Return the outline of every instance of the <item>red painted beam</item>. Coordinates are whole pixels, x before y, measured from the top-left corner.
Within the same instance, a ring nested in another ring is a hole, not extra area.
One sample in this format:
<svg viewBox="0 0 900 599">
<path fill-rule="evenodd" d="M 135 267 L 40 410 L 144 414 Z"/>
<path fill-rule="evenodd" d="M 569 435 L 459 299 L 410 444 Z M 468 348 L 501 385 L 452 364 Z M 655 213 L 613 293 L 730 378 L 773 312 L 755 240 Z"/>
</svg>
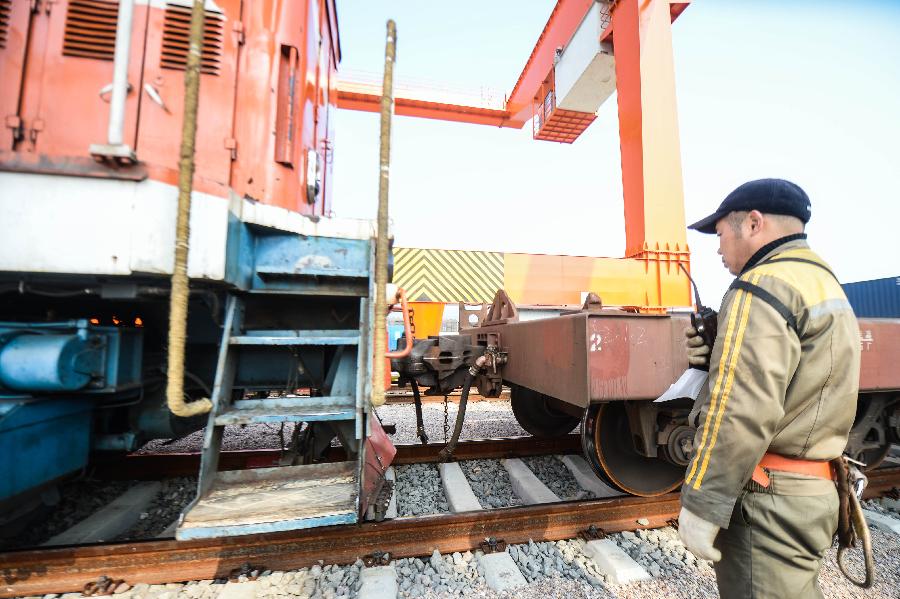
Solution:
<svg viewBox="0 0 900 599">
<path fill-rule="evenodd" d="M 401 115 L 506 127 L 520 128 L 532 119 L 532 101 L 552 68 L 556 49 L 567 44 L 592 5 L 593 0 L 558 0 L 523 69 L 506 104 L 506 110 L 500 110 L 399 97 L 395 97 L 395 114 Z M 350 82 L 343 84 L 339 82 L 337 108 L 375 112 L 380 111 L 380 88 L 374 85 L 370 86 Z"/>
<path fill-rule="evenodd" d="M 398 115 L 493 126 L 521 128 L 522 124 L 511 121 L 508 111 L 401 97 L 395 97 L 395 114 Z M 339 83 L 337 97 L 337 106 L 341 109 L 374 112 L 380 111 L 380 89 L 369 91 L 359 91 L 359 85 L 354 85 L 354 90 L 342 89 Z"/>
</svg>

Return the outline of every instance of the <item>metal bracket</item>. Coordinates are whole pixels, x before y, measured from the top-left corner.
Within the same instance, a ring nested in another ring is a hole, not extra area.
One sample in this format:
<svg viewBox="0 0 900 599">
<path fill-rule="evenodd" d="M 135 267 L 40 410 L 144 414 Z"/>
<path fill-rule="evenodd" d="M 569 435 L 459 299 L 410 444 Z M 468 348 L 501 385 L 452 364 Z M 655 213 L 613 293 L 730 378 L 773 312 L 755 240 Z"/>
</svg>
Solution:
<svg viewBox="0 0 900 599">
<path fill-rule="evenodd" d="M 390 552 L 376 551 L 371 554 L 362 557 L 362 559 L 366 567 L 381 566 L 386 566 L 390 564 L 391 558 Z"/>
<path fill-rule="evenodd" d="M 586 296 L 581 311 L 590 313 L 599 312 L 602 310 L 603 306 L 602 300 L 599 295 L 593 292 L 589 292 Z"/>
<path fill-rule="evenodd" d="M 505 291 L 501 289 L 497 291 L 490 307 L 486 315 L 480 324 L 482 327 L 486 326 L 518 322 L 518 312 L 516 307 Z"/>
<path fill-rule="evenodd" d="M 459 302 L 458 307 L 459 311 L 458 332 L 462 332 L 468 329 L 480 327 L 482 322 L 485 318 L 490 308 L 490 305 L 480 304 L 469 304 L 465 302 Z"/>
<path fill-rule="evenodd" d="M 37 137 L 40 132 L 43 131 L 45 123 L 43 119 L 34 119 L 31 127 L 29 130 L 29 139 L 32 143 L 36 143 Z"/>
<path fill-rule="evenodd" d="M 108 160 L 119 165 L 132 165 L 137 162 L 136 153 L 126 144 L 91 144 L 89 148 L 90 155 L 99 161 L 104 161 Z"/>
<path fill-rule="evenodd" d="M 235 138 L 228 137 L 224 141 L 224 148 L 230 150 L 230 157 L 232 161 L 237 160 L 237 142 Z"/>
<path fill-rule="evenodd" d="M 634 441 L 634 448 L 639 454 L 649 458 L 657 458 L 659 449 L 657 443 L 658 431 L 657 416 L 660 410 L 660 404 L 649 402 L 625 402 L 625 408 L 627 415 L 631 436 Z"/>
<path fill-rule="evenodd" d="M 606 532 L 600 528 L 593 524 L 591 524 L 587 529 L 579 531 L 578 536 L 586 541 L 599 540 L 606 538 L 607 536 Z"/>
<path fill-rule="evenodd" d="M 14 141 L 21 141 L 24 137 L 24 131 L 22 119 L 18 115 L 12 114 L 14 115 L 7 115 L 5 119 L 5 126 L 12 130 L 13 138 Z"/>
<path fill-rule="evenodd" d="M 248 563 L 244 563 L 239 567 L 232 570 L 231 571 L 228 576 L 228 580 L 232 582 L 238 582 L 241 577 L 245 577 L 249 581 L 255 581 L 266 568 L 251 565 Z"/>
<path fill-rule="evenodd" d="M 484 354 L 488 358 L 481 371 L 470 371 L 475 377 L 475 383 L 480 394 L 484 397 L 499 397 L 502 391 L 502 376 L 500 370 L 508 361 L 508 353 L 500 348 L 500 333 L 479 334 L 479 339 L 483 334 L 488 342 Z"/>
<path fill-rule="evenodd" d="M 85 596 L 91 596 L 112 595 L 117 587 L 125 581 L 121 579 L 112 579 L 102 574 L 97 580 L 86 583 L 83 588 L 82 593 Z"/>
<path fill-rule="evenodd" d="M 372 505 L 374 512 L 374 518 L 377 523 L 384 520 L 388 508 L 393 494 L 394 482 L 389 480 L 384 480 L 380 489 Z"/>
<path fill-rule="evenodd" d="M 488 537 L 480 543 L 480 550 L 486 555 L 494 553 L 498 553 L 505 552 L 507 547 L 506 541 L 492 537 Z"/>
</svg>

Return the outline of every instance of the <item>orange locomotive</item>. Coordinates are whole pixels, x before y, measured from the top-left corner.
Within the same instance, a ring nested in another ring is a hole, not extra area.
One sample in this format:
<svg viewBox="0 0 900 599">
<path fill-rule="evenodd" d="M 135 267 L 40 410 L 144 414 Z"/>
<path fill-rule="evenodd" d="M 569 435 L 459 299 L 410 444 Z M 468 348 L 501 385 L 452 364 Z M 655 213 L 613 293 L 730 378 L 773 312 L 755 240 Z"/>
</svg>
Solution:
<svg viewBox="0 0 900 599">
<path fill-rule="evenodd" d="M 120 1 L 112 0 L 3 0 L 3 42 L 0 48 L 0 108 L 6 131 L 0 150 L 1 170 L 119 180 L 149 179 L 166 185 L 176 183 L 184 90 L 183 72 L 187 58 L 190 2 L 138 0 L 133 3 L 127 65 L 127 89 L 119 143 L 132 154 L 104 156 L 99 148 L 107 141 Z M 288 2 L 220 0 L 207 3 L 202 65 L 195 190 L 227 200 L 231 195 L 309 215 L 327 215 L 330 209 L 330 173 L 337 62 L 341 61 L 334 0 Z"/>
<path fill-rule="evenodd" d="M 375 500 L 394 451 L 370 413 L 375 228 L 371 222 L 331 218 L 331 169 L 336 78 L 340 49 L 335 0 L 206 0 L 188 261 L 191 282 L 183 390 L 174 401 L 165 394 L 169 281 L 175 259 L 177 186 L 192 2 L 173 0 L 0 0 L 0 111 L 5 127 L 0 143 L 0 322 L 0 518 L 14 517 L 13 505 L 31 507 L 45 488 L 86 466 L 92 450 L 132 450 L 151 438 L 173 438 L 207 426 L 198 495 L 178 530 L 179 539 L 229 535 L 355 522 Z M 239 472 L 216 471 L 224 427 L 256 423 L 282 426 L 292 452 L 280 467 L 254 470 L 252 481 Z M 313 464 L 337 436 L 347 451 L 347 462 Z M 26 468 L 20 455 L 26 445 L 41 469 Z M 267 487 L 267 502 L 257 492 Z"/>
</svg>

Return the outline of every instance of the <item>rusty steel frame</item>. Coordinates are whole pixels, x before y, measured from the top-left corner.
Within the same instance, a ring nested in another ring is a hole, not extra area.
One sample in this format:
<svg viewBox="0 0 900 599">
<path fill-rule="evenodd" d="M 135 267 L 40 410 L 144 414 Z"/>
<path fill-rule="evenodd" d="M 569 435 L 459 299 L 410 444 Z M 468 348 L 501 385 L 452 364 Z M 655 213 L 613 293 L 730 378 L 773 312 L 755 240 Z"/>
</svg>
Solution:
<svg viewBox="0 0 900 599">
<path fill-rule="evenodd" d="M 501 368 L 504 382 L 526 387 L 582 408 L 591 403 L 620 400 L 645 400 L 658 398 L 688 367 L 682 342 L 683 330 L 690 325 L 686 316 L 664 316 L 637 314 L 614 310 L 585 310 L 577 313 L 539 320 L 492 324 L 464 331 L 487 343 L 499 341 L 500 347 L 508 353 L 508 363 Z"/>
<path fill-rule="evenodd" d="M 326 563 L 351 563 L 359 557 L 388 550 L 393 558 L 429 555 L 436 549 L 442 553 L 477 549 L 487 536 L 511 543 L 558 540 L 573 537 L 593 525 L 605 532 L 661 527 L 677 516 L 680 506 L 679 494 L 673 493 L 653 498 L 630 497 L 559 503 L 403 519 L 380 522 L 338 526 L 254 536 L 183 542 L 172 540 L 9 552 L 0 554 L 0 597 L 7 597 L 78 591 L 101 576 L 124 580 L 130 584 L 144 583 L 155 584 L 227 577 L 234 570 L 248 564 L 257 569 L 288 570 L 311 566 L 322 560 Z M 875 497 L 900 484 L 900 467 L 878 469 L 868 474 L 870 482 L 864 497 Z M 646 518 L 648 523 L 640 526 L 637 518 Z"/>
<path fill-rule="evenodd" d="M 508 355 L 508 362 L 501 368 L 503 382 L 526 387 L 582 408 L 591 403 L 626 400 L 651 400 L 660 396 L 687 368 L 683 331 L 691 325 L 686 315 L 659 315 L 637 314 L 616 310 L 583 309 L 579 312 L 550 318 L 521 322 L 505 320 L 493 324 L 489 315 L 482 326 L 465 330 L 465 334 L 474 335 L 480 344 L 498 344 Z M 900 319 L 864 319 L 859 319 L 862 353 L 859 393 L 900 390 L 900 372 L 892 366 L 900 352 Z"/>
</svg>

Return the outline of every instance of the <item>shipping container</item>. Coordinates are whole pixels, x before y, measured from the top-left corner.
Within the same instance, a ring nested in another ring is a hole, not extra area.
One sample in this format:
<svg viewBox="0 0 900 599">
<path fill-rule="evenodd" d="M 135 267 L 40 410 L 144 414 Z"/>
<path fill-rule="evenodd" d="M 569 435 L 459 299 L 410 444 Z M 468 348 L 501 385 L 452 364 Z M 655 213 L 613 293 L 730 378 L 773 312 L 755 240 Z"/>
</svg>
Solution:
<svg viewBox="0 0 900 599">
<path fill-rule="evenodd" d="M 900 318 L 900 277 L 890 277 L 886 278 L 844 284 L 843 287 L 849 301 L 858 317 L 881 318 Z"/>
</svg>

